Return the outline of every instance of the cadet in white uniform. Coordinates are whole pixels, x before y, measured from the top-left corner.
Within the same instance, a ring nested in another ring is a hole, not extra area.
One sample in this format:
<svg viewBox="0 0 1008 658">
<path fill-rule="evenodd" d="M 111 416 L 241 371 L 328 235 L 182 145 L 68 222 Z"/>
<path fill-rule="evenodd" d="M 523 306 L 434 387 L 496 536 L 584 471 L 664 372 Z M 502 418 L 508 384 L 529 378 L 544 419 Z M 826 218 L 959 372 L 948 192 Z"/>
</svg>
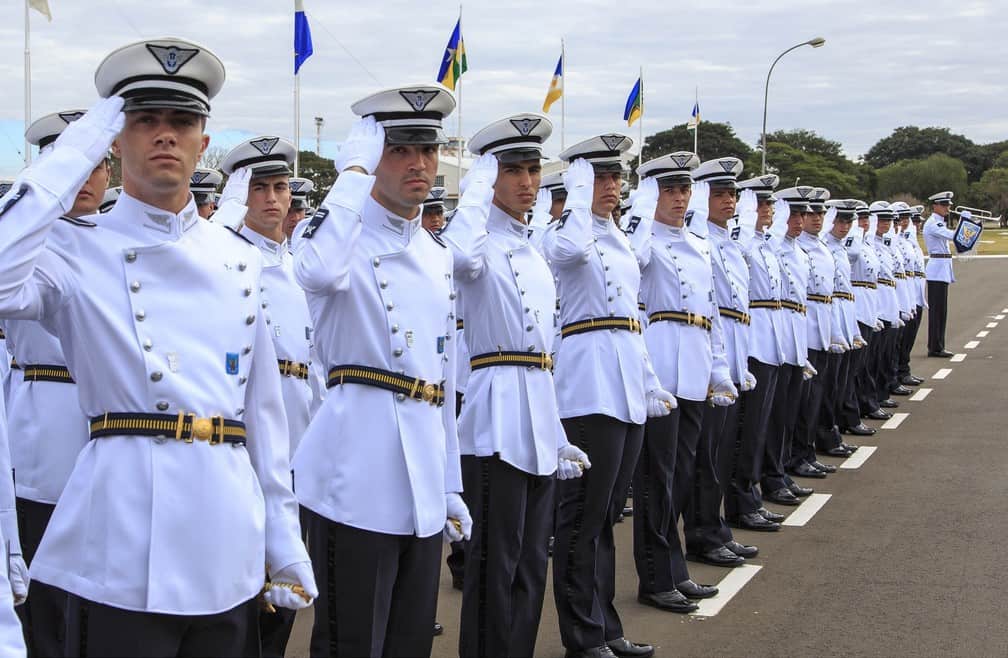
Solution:
<svg viewBox="0 0 1008 658">
<path fill-rule="evenodd" d="M 116 50 L 99 65 L 95 84 L 104 100 L 64 131 L 49 154 L 24 171 L 0 207 L 0 316 L 35 319 L 60 338 L 70 372 L 74 374 L 92 438 L 79 457 L 32 563 L 32 577 L 74 594 L 66 637 L 70 655 L 243 655 L 258 652 L 257 611 L 266 571 L 271 579 L 265 600 L 286 607 L 305 607 L 316 593 L 308 557 L 299 535 L 296 503 L 289 485 L 287 432 L 274 351 L 260 307 L 261 256 L 248 242 L 198 217 L 188 185 L 196 163 L 209 140 L 202 132 L 210 101 L 224 82 L 221 60 L 202 46 L 173 37 L 138 42 Z M 124 193 L 98 226 L 84 219 L 60 221 L 80 186 L 114 141 L 113 152 L 123 160 Z"/>
<path fill-rule="evenodd" d="M 216 202 L 216 194 L 217 188 L 223 181 L 223 176 L 221 172 L 214 169 L 204 168 L 196 168 L 190 180 L 190 187 L 197 209 L 198 214 L 205 219 L 209 219 L 217 209 Z"/>
<path fill-rule="evenodd" d="M 18 534 L 18 522 L 15 507 L 15 492 L 9 455 L 4 397 L 0 394 L 0 544 L 8 557 L 6 568 L 0 570 L 0 655 L 16 658 L 26 656 L 25 636 L 21 621 L 15 611 L 15 605 L 24 603 L 29 588 L 27 568 L 22 557 Z M 3 207 L 3 194 L 0 194 L 0 208 Z"/>
<path fill-rule="evenodd" d="M 552 535 L 555 479 L 578 478 L 589 460 L 582 450 L 568 444 L 559 418 L 552 372 L 556 293 L 552 274 L 544 258 L 529 244 L 526 217 L 535 200 L 540 181 L 542 146 L 553 130 L 548 118 L 537 114 L 518 114 L 490 124 L 470 138 L 469 148 L 478 158 L 462 181 L 463 197 L 442 237 L 453 252 L 456 284 L 466 303 L 467 320 L 464 331 L 471 367 L 459 428 L 464 498 L 474 518 L 472 540 L 467 544 L 459 648 L 460 656 L 533 656 L 541 613 L 548 566 L 548 539 Z"/>
<path fill-rule="evenodd" d="M 897 212 L 899 226 L 897 245 L 904 259 L 904 266 L 910 292 L 911 301 L 914 307 L 914 315 L 906 327 L 901 340 L 898 376 L 901 384 L 905 386 L 919 386 L 924 380 L 913 375 L 910 369 L 910 358 L 923 317 L 923 311 L 926 306 L 925 259 L 917 238 L 917 225 L 923 206 L 901 208 Z"/>
<path fill-rule="evenodd" d="M 545 242 L 546 255 L 558 279 L 562 341 L 557 351 L 555 375 L 560 413 L 569 442 L 586 451 L 594 467 L 580 479 L 558 483 L 555 541 L 553 553 L 554 591 L 562 641 L 569 656 L 651 655 L 653 647 L 626 641 L 615 603 L 615 549 L 612 528 L 622 509 L 641 448 L 645 418 L 670 414 L 675 398 L 660 386 L 649 359 L 638 318 L 639 268 L 626 236 L 612 220 L 612 212 L 619 203 L 624 154 L 633 141 L 620 134 L 605 134 L 574 145 L 559 155 L 571 164 L 564 177 L 568 194 L 563 215 Z"/>
<path fill-rule="evenodd" d="M 469 535 L 472 521 L 459 493 L 462 489 L 455 412 L 455 323 L 452 255 L 442 241 L 421 226 L 421 208 L 437 172 L 439 145 L 447 142 L 440 121 L 455 108 L 454 97 L 440 84 L 424 84 L 379 92 L 355 103 L 351 109 L 361 117 L 342 146 L 337 164 L 340 175 L 316 215 L 296 229 L 295 277 L 308 294 L 319 355 L 327 367 L 329 391 L 292 461 L 298 499 L 310 512 L 309 541 L 317 577 L 325 589 L 316 606 L 311 656 L 424 656 L 431 652 L 443 532 L 454 541 Z"/>
<path fill-rule="evenodd" d="M 296 227 L 306 216 L 309 206 L 308 195 L 315 190 L 314 184 L 309 178 L 291 177 L 289 181 L 291 200 L 290 207 L 283 224 L 283 231 L 289 242 Z M 289 251 L 293 252 L 293 246 L 288 242 Z"/>
<path fill-rule="evenodd" d="M 899 330 L 903 324 L 903 314 L 897 289 L 897 275 L 899 266 L 891 248 L 892 237 L 889 233 L 895 215 L 889 208 L 889 203 L 882 201 L 876 201 L 870 205 L 870 210 L 875 217 L 876 224 L 872 242 L 879 261 L 878 291 L 879 311 L 879 318 L 883 325 L 880 334 L 880 346 L 878 355 L 873 364 L 874 369 L 875 393 L 881 407 L 888 408 L 895 408 L 899 405 L 889 397 L 897 386 L 897 351 Z"/>
<path fill-rule="evenodd" d="M 30 565 L 56 505 L 81 450 L 89 441 L 86 418 L 80 409 L 77 388 L 69 371 L 59 340 L 37 322 L 26 320 L 10 320 L 5 323 L 11 353 L 19 365 L 17 382 L 11 389 L 7 413 L 12 465 L 17 476 L 15 485 L 21 538 L 26 561 Z M 37 581 L 30 586 L 30 600 L 17 610 L 24 624 L 26 641 L 33 655 L 48 656 L 61 654 L 67 597 L 64 591 Z M 95 214 L 104 197 L 111 171 L 108 159 L 104 158 L 95 168 L 79 190 L 67 218 L 75 218 Z M 85 114 L 83 110 L 68 110 L 47 115 L 33 122 L 25 135 L 44 154 L 67 125 Z"/>
<path fill-rule="evenodd" d="M 948 306 L 948 285 L 955 281 L 952 265 L 952 258 L 949 242 L 955 237 L 955 231 L 947 225 L 953 194 L 950 190 L 929 196 L 932 213 L 925 223 L 923 229 L 925 248 L 929 257 L 925 269 L 927 284 L 927 299 L 929 311 L 928 338 L 928 357 L 950 358 L 953 354 L 945 349 L 945 340 Z"/>
</svg>

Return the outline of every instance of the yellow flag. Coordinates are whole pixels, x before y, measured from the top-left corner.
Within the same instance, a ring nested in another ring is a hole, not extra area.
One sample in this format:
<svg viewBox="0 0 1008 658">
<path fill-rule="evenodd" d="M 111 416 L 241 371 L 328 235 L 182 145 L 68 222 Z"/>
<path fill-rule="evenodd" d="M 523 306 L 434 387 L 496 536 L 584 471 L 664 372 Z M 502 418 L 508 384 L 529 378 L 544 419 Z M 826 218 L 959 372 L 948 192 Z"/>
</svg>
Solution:
<svg viewBox="0 0 1008 658">
<path fill-rule="evenodd" d="M 48 0 L 29 0 L 29 6 L 42 14 L 51 22 L 52 18 L 51 12 L 48 4 Z"/>
</svg>

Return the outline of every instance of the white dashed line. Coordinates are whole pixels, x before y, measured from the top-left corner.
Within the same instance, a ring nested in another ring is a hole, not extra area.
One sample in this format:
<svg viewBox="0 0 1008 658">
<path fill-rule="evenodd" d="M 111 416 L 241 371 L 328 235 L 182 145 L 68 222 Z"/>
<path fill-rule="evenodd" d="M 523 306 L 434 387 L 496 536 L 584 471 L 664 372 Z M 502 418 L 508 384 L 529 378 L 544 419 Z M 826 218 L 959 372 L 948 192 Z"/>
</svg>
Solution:
<svg viewBox="0 0 1008 658">
<path fill-rule="evenodd" d="M 731 570 L 717 585 L 719 591 L 716 596 L 698 601 L 698 610 L 692 613 L 691 616 L 710 617 L 717 615 L 744 586 L 761 570 L 762 566 L 750 564 L 745 564 Z"/>
<path fill-rule="evenodd" d="M 911 401 L 922 401 L 926 399 L 933 389 L 929 388 L 920 388 L 908 399 Z"/>
<path fill-rule="evenodd" d="M 937 379 L 941 380 L 946 378 L 953 370 L 949 368 L 944 368 L 937 371 L 932 377 L 933 379 Z"/>
<path fill-rule="evenodd" d="M 1001 314 L 994 316 L 995 321 L 996 320 L 1004 320 L 1006 316 L 1004 314 Z M 1008 314 L 1008 309 L 1006 309 L 1002 312 Z"/>
<path fill-rule="evenodd" d="M 964 361 L 967 355 L 964 353 L 959 353 L 954 355 L 950 359 L 950 363 L 956 363 Z"/>
<path fill-rule="evenodd" d="M 990 331 L 984 330 L 977 333 L 976 337 L 979 338 L 984 338 L 988 336 Z"/>
<path fill-rule="evenodd" d="M 849 458 L 839 465 L 839 469 L 859 469 L 877 449 L 875 446 L 864 446 L 862 445 Z"/>
<path fill-rule="evenodd" d="M 970 341 L 965 344 L 964 347 L 966 349 L 972 349 L 976 348 L 979 344 L 979 341 L 973 340 L 975 341 Z"/>
<path fill-rule="evenodd" d="M 992 329 L 997 327 L 998 326 L 998 322 L 991 322 L 986 325 L 987 330 L 988 329 Z"/>
<path fill-rule="evenodd" d="M 814 493 L 807 497 L 803 503 L 799 506 L 780 523 L 784 526 L 804 526 L 825 504 L 831 498 L 831 494 Z"/>
<path fill-rule="evenodd" d="M 897 429 L 901 424 L 909 415 L 909 413 L 899 412 L 901 413 L 894 413 L 891 418 L 886 421 L 881 427 L 881 429 L 892 430 Z"/>
</svg>

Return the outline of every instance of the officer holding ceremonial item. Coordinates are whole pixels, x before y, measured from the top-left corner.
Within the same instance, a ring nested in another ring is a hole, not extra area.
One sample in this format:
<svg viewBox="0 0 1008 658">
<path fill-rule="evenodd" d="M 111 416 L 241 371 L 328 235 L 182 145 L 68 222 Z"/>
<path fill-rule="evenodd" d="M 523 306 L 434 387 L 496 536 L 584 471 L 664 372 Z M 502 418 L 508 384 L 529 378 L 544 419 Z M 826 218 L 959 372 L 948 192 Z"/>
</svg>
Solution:
<svg viewBox="0 0 1008 658">
<path fill-rule="evenodd" d="M 552 274 L 544 258 L 529 243 L 526 219 L 539 187 L 543 144 L 553 130 L 547 118 L 537 114 L 519 114 L 492 123 L 472 136 L 468 146 L 477 159 L 462 182 L 463 195 L 443 238 L 453 252 L 456 283 L 466 302 L 467 320 L 464 331 L 471 367 L 459 429 L 465 501 L 474 514 L 473 535 L 466 549 L 459 656 L 533 656 L 546 583 L 549 538 L 553 528 L 555 480 L 578 478 L 591 463 L 583 451 L 567 442 L 558 413 L 552 369 L 556 292 Z"/>
<path fill-rule="evenodd" d="M 951 191 L 935 193 L 929 197 L 932 213 L 924 224 L 923 231 L 925 247 L 929 257 L 925 268 L 927 283 L 927 299 L 929 310 L 928 339 L 928 357 L 950 358 L 953 354 L 945 349 L 945 337 L 948 308 L 948 285 L 955 281 L 953 272 L 949 242 L 955 238 L 955 231 L 947 226 L 953 195 Z"/>
<path fill-rule="evenodd" d="M 653 654 L 652 646 L 627 641 L 614 603 L 615 550 L 612 528 L 622 509 L 641 448 L 645 418 L 670 415 L 675 404 L 674 396 L 662 388 L 651 365 L 638 318 L 639 268 L 626 236 L 612 220 L 612 212 L 619 203 L 624 154 L 633 142 L 622 134 L 605 134 L 576 144 L 559 155 L 571 164 L 565 175 L 566 205 L 553 236 L 545 241 L 545 251 L 559 282 L 562 341 L 556 355 L 555 375 L 560 413 L 569 442 L 585 451 L 594 466 L 579 479 L 558 482 L 555 541 L 553 556 L 554 590 L 562 640 L 569 656 L 645 656 Z"/>
<path fill-rule="evenodd" d="M 472 521 L 462 498 L 455 407 L 455 299 L 452 254 L 444 243 L 421 225 L 421 208 L 437 173 L 439 146 L 447 142 L 441 120 L 456 107 L 450 91 L 435 83 L 382 90 L 355 103 L 351 109 L 362 118 L 354 125 L 337 158 L 339 176 L 316 215 L 299 226 L 295 248 L 295 276 L 308 295 L 319 354 L 328 371 L 328 392 L 292 460 L 297 494 L 301 504 L 310 510 L 309 539 L 316 576 L 326 587 L 316 606 L 311 656 L 429 656 L 437 601 L 442 534 L 453 541 L 469 537 Z"/>
<path fill-rule="evenodd" d="M 224 83 L 224 67 L 214 54 L 198 44 L 169 37 L 136 42 L 116 50 L 101 63 L 94 79 L 102 100 L 58 137 L 51 152 L 24 171 L 0 208 L 0 316 L 35 319 L 60 338 L 69 369 L 79 386 L 81 408 L 90 419 L 91 440 L 81 452 L 36 554 L 31 575 L 72 594 L 66 638 L 70 655 L 250 655 L 258 653 L 258 598 L 267 575 L 266 602 L 287 607 L 307 607 L 315 594 L 314 578 L 298 530 L 297 507 L 289 485 L 287 429 L 274 350 L 260 305 L 261 255 L 247 241 L 199 217 L 189 189 L 190 178 L 209 139 L 204 132 L 210 101 Z M 61 221 L 83 180 L 105 156 L 110 144 L 122 163 L 124 192 L 99 225 L 84 219 Z"/>
<path fill-rule="evenodd" d="M 223 181 L 223 176 L 221 172 L 214 169 L 202 168 L 197 168 L 190 180 L 190 188 L 200 216 L 205 219 L 209 219 L 216 209 L 216 194 L 217 188 Z"/>
</svg>

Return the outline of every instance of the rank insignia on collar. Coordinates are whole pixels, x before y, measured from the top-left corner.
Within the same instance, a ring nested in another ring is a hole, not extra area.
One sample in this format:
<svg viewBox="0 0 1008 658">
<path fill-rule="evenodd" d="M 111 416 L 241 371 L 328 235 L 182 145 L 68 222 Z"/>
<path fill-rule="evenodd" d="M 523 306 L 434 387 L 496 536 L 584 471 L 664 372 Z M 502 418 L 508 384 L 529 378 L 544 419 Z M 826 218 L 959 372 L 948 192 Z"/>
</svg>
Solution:
<svg viewBox="0 0 1008 658">
<path fill-rule="evenodd" d="M 279 137 L 273 137 L 271 138 L 263 138 L 258 140 L 250 141 L 249 144 L 255 148 L 264 155 L 269 155 L 277 144 L 279 140 Z"/>
<path fill-rule="evenodd" d="M 226 353 L 226 361 L 225 365 L 227 374 L 232 375 L 237 374 L 239 370 L 239 353 Z"/>
<path fill-rule="evenodd" d="M 146 47 L 160 64 L 165 72 L 170 75 L 174 75 L 200 51 L 197 49 L 179 48 L 175 46 L 168 47 L 151 44 L 147 44 Z"/>
</svg>

